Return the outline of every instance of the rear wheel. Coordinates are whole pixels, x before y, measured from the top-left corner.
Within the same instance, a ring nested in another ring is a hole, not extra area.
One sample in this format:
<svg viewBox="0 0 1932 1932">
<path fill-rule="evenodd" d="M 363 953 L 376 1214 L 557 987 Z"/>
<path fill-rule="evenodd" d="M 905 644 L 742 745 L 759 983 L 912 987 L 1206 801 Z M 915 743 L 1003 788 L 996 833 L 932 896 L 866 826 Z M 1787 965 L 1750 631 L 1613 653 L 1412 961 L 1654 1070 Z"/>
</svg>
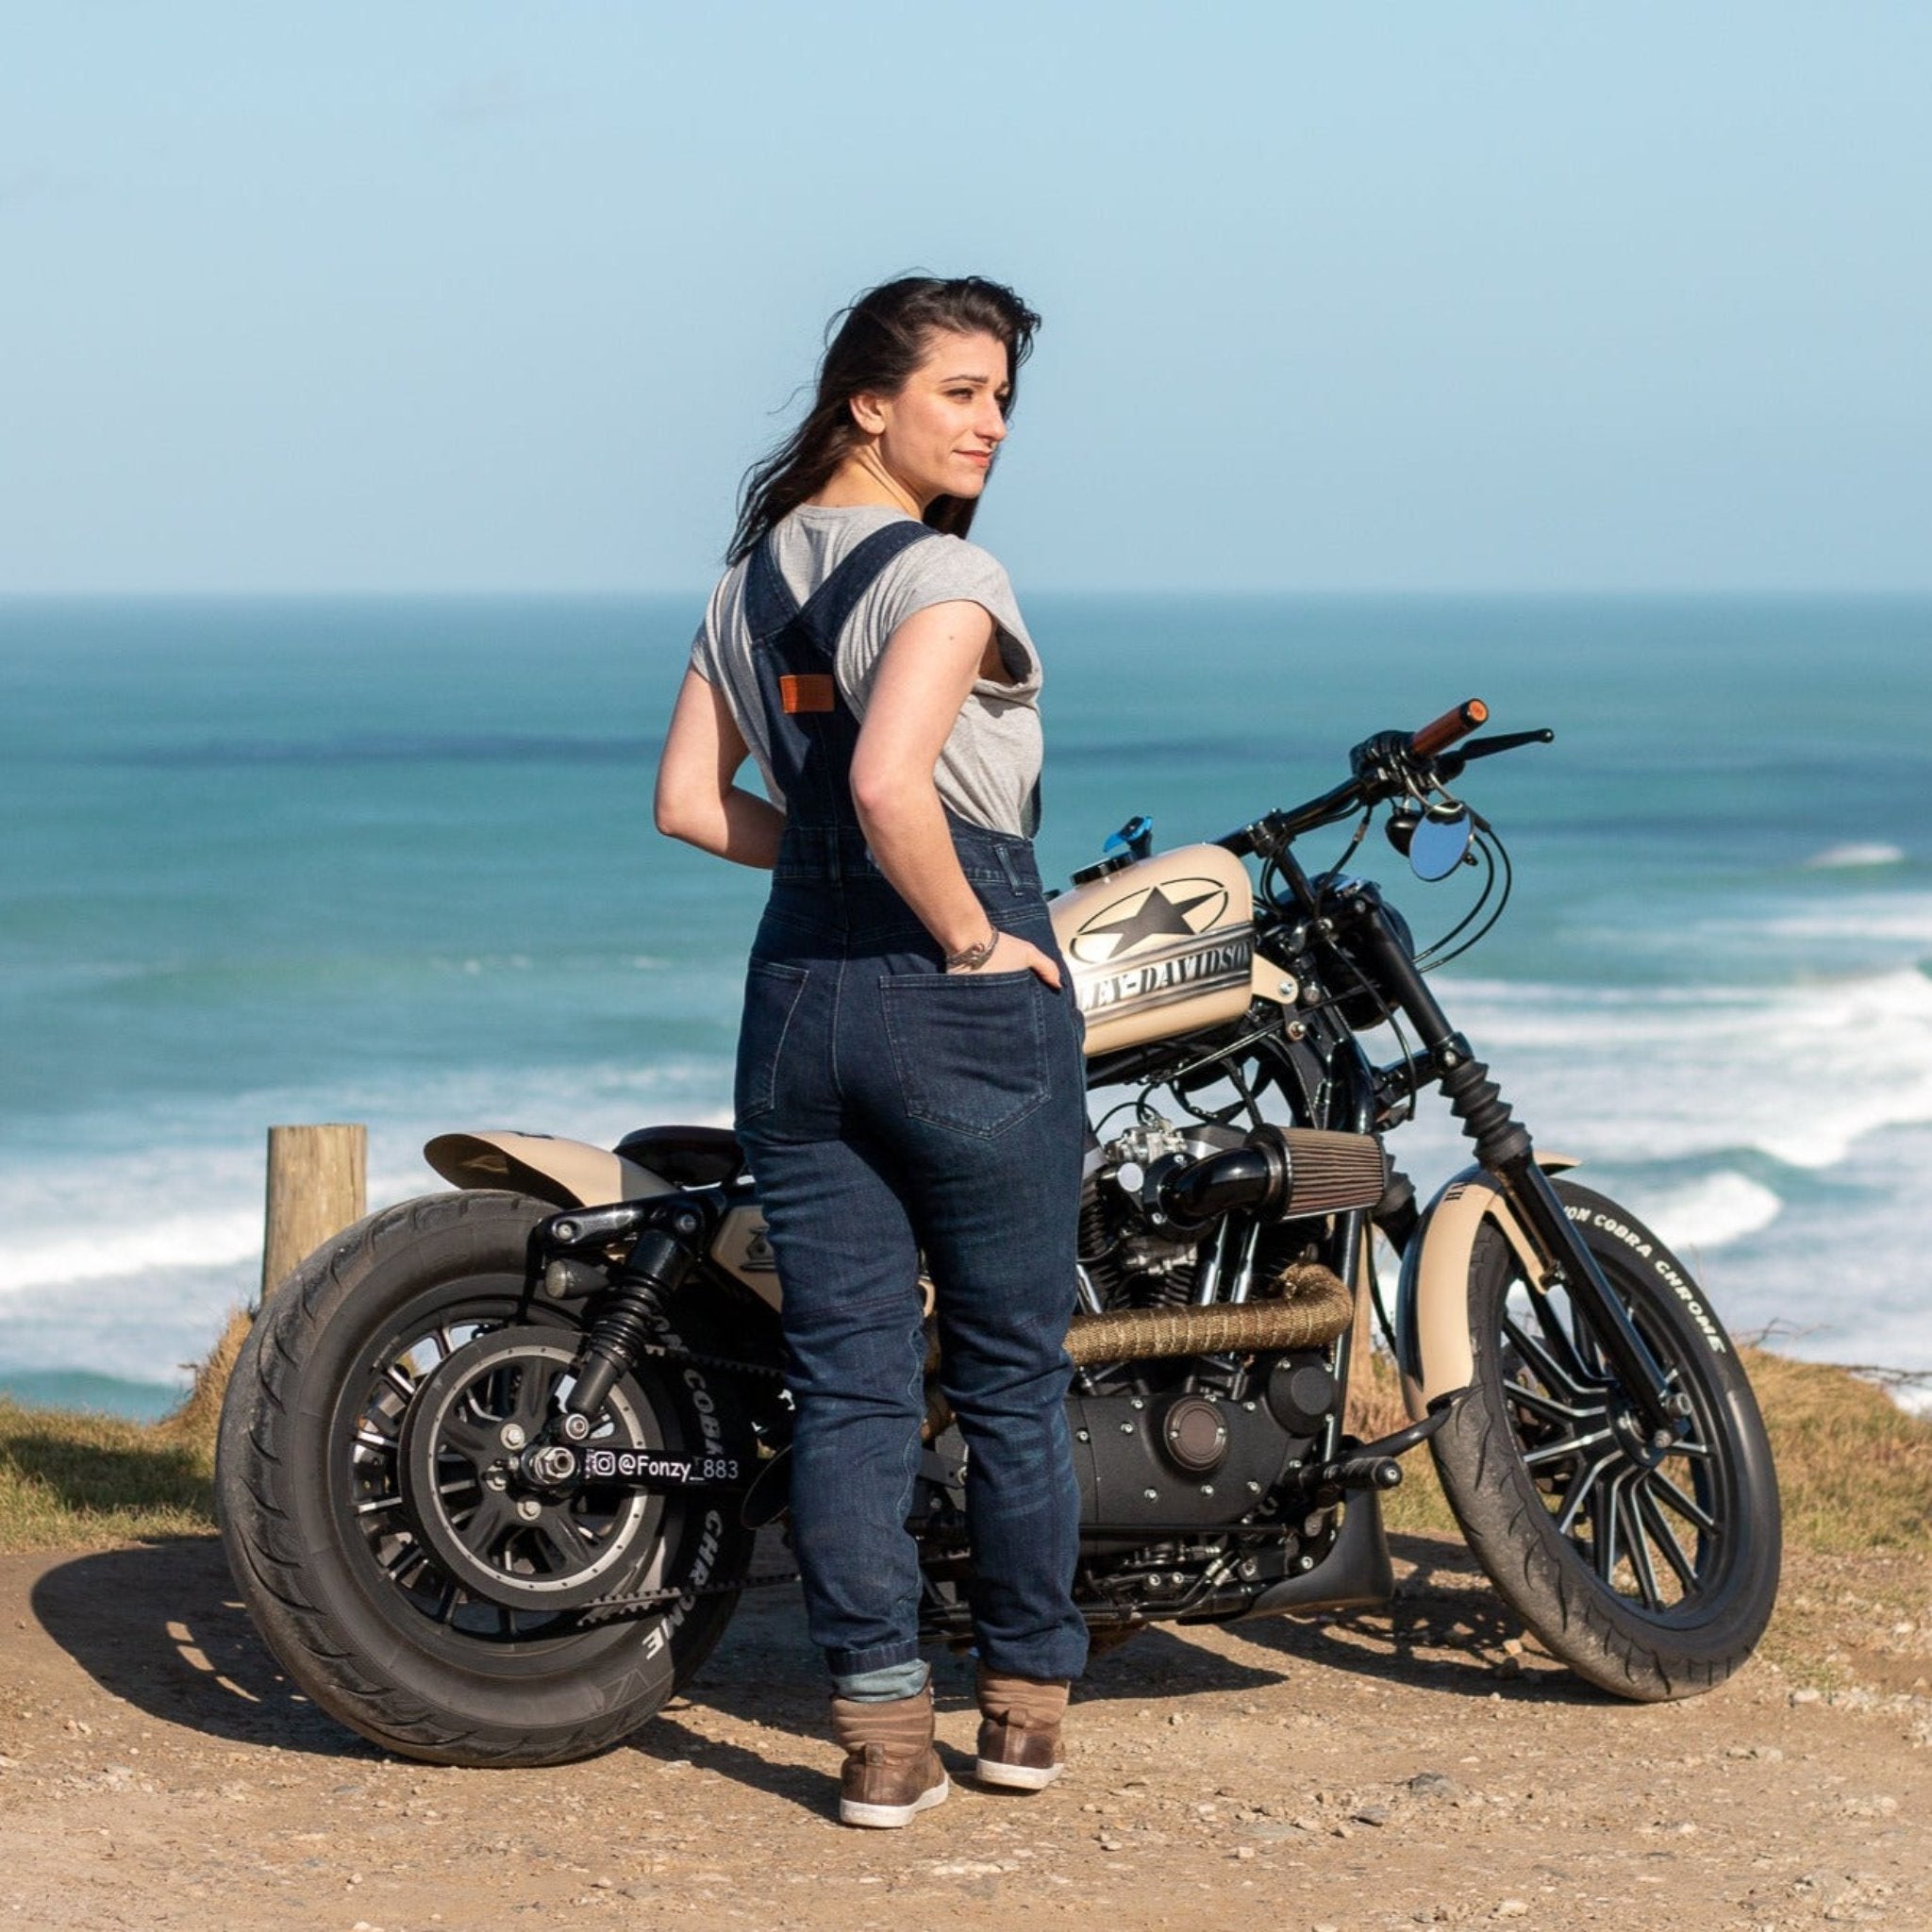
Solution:
<svg viewBox="0 0 1932 1932">
<path fill-rule="evenodd" d="M 1475 1386 L 1431 1444 L 1446 1492 L 1472 1547 L 1502 1597 L 1553 1653 L 1584 1679 L 1623 1696 L 1655 1702 L 1713 1689 L 1747 1658 L 1770 1619 L 1779 1574 L 1782 1529 L 1775 1474 L 1762 1419 L 1734 1349 L 1689 1273 L 1652 1233 L 1611 1201 L 1568 1182 L 1557 1183 L 1567 1212 L 1689 1411 L 1688 1429 L 1666 1448 L 1651 1443 L 1589 1325 L 1565 1292 L 1532 1291 L 1509 1243 L 1487 1222 L 1473 1250 L 1469 1299 Z"/>
<path fill-rule="evenodd" d="M 297 1683 L 325 1709 L 378 1743 L 423 1759 L 469 1764 L 540 1764 L 576 1758 L 608 1746 L 655 1713 L 707 1657 L 729 1619 L 752 1544 L 729 1492 L 532 1485 L 505 1449 L 536 1437 L 566 1387 L 580 1332 L 562 1311 L 526 1298 L 529 1235 L 551 1208 L 519 1194 L 467 1192 L 426 1197 L 375 1215 L 308 1258 L 258 1321 L 230 1382 L 217 1456 L 217 1503 L 231 1566 L 259 1628 Z M 649 1358 L 616 1385 L 590 1444 L 750 1464 L 751 1436 L 729 1377 Z M 669 1590 L 693 1592 L 650 1615 L 599 1620 L 597 1600 Z M 666 1330 L 659 1341 L 702 1350 L 704 1339 Z"/>
</svg>

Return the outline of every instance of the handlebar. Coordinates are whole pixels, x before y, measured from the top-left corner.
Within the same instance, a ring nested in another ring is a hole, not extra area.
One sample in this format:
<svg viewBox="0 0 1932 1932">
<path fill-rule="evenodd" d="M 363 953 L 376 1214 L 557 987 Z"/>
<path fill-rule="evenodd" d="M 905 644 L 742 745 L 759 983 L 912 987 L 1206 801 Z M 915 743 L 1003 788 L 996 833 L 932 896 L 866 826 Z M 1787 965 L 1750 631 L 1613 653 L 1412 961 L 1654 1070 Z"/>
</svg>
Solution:
<svg viewBox="0 0 1932 1932">
<path fill-rule="evenodd" d="M 1471 759 L 1534 742 L 1550 742 L 1555 735 L 1545 728 L 1475 741 L 1458 754 L 1448 750 L 1488 721 L 1490 708 L 1480 699 L 1470 699 L 1409 734 L 1391 730 L 1373 735 L 1351 752 L 1352 778 L 1331 791 L 1294 808 L 1274 811 L 1216 841 L 1238 856 L 1258 853 L 1277 855 L 1297 835 L 1332 822 L 1354 809 L 1406 791 L 1415 779 L 1438 783 L 1454 778 Z"/>
<path fill-rule="evenodd" d="M 1431 758 L 1481 726 L 1489 719 L 1489 708 L 1484 701 L 1473 698 L 1437 718 L 1411 735 L 1408 748 L 1417 758 Z"/>
</svg>

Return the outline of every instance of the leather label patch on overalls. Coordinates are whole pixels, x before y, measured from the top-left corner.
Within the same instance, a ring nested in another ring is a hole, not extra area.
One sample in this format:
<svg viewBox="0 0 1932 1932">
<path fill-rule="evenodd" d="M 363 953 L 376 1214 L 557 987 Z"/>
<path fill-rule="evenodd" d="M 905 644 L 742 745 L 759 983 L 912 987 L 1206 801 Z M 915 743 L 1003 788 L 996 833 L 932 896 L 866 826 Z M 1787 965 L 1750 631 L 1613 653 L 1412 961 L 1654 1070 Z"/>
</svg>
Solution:
<svg viewBox="0 0 1932 1932">
<path fill-rule="evenodd" d="M 830 712 L 835 709 L 835 690 L 833 676 L 824 674 L 788 674 L 780 676 L 778 681 L 785 714 Z"/>
</svg>

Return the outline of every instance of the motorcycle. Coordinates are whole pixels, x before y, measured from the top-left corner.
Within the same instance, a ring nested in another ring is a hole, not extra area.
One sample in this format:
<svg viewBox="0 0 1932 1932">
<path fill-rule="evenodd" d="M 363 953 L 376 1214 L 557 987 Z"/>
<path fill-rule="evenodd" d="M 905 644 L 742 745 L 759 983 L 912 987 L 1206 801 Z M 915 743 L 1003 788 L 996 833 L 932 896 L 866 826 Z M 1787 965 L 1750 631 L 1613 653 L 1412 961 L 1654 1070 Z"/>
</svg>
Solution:
<svg viewBox="0 0 1932 1932">
<path fill-rule="evenodd" d="M 1781 1518 L 1770 1445 L 1743 1368 L 1704 1290 L 1654 1232 L 1538 1149 L 1424 975 L 1485 935 L 1508 898 L 1509 859 L 1495 828 L 1449 790 L 1474 762 L 1554 737 L 1547 729 L 1474 738 L 1488 710 L 1473 700 L 1414 733 L 1380 732 L 1354 749 L 1347 781 L 1211 842 L 1155 854 L 1146 820 L 1132 820 L 1051 908 L 1084 1021 L 1090 1091 L 1125 1094 L 1088 1129 L 1067 1404 L 1083 1508 L 1077 1597 L 1098 1648 L 1148 1626 L 1379 1605 L 1393 1591 L 1379 1500 L 1424 1441 L 1469 1545 L 1508 1608 L 1578 1677 L 1631 1700 L 1679 1698 L 1718 1685 L 1747 1657 L 1769 1620 L 1778 1580 Z M 775 1271 L 736 1139 L 718 1127 L 653 1125 L 607 1149 L 526 1133 L 447 1133 L 427 1144 L 427 1160 L 455 1189 L 378 1210 L 319 1250 L 268 1300 L 233 1373 L 220 1429 L 216 1483 L 221 1529 L 243 1602 L 292 1680 L 325 1710 L 384 1747 L 432 1762 L 537 1765 L 597 1753 L 647 1721 L 703 1665 L 743 1591 L 791 1576 L 755 1568 L 758 1531 L 785 1520 L 789 1425 Z M 926 1639 L 969 1643 L 963 1449 L 939 1387 L 935 1343 L 915 1512 Z M 1479 896 L 1446 939 L 1423 948 L 1377 884 L 1340 867 L 1305 871 L 1296 841 L 1355 819 L 1346 865 L 1385 807 L 1387 836 L 1424 881 L 1475 872 Z M 1385 1151 L 1426 1085 L 1443 1093 L 1475 1157 L 1424 1204 Z M 1371 1307 L 1399 1368 L 1409 1422 L 1369 1442 L 1343 1432 L 1352 1358 Z M 1374 1267 L 1376 1232 L 1401 1259 L 1391 1315 Z M 1379 1065 L 1361 1039 L 1385 1027 L 1398 1051 Z"/>
</svg>

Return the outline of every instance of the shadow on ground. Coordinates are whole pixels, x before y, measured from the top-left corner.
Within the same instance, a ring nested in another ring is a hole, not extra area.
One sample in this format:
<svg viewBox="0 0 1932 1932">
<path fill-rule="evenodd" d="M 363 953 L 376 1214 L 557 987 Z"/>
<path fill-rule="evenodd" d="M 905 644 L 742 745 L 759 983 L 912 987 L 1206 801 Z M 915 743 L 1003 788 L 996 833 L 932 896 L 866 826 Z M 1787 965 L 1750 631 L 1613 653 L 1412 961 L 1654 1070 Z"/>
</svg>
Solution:
<svg viewBox="0 0 1932 1932">
<path fill-rule="evenodd" d="M 1156 1626 L 1094 1659 L 1076 1697 L 1083 1704 L 1164 1704 L 1198 1693 L 1257 1692 L 1290 1680 L 1313 1703 L 1324 1694 L 1320 1672 L 1331 1670 L 1460 1697 L 1602 1702 L 1601 1695 L 1532 1656 L 1523 1677 L 1499 1683 L 1491 1665 L 1517 1628 L 1460 1545 L 1444 1539 L 1397 1536 L 1391 1545 L 1403 1574 L 1396 1600 L 1385 1608 L 1303 1620 L 1267 1616 L 1223 1627 L 1219 1639 L 1183 1626 Z M 48 1571 L 33 1589 L 32 1607 L 48 1634 L 105 1689 L 158 1718 L 231 1740 L 344 1757 L 374 1756 L 374 1748 L 323 1714 L 291 1684 L 256 1633 L 235 1591 L 218 1539 L 183 1538 L 77 1557 Z M 824 1683 L 794 1586 L 747 1592 L 717 1650 L 683 1695 L 634 1736 L 628 1748 L 662 1765 L 685 1759 L 791 1805 L 823 1809 L 824 1773 L 710 1734 L 707 1711 L 816 1741 L 825 1737 Z M 973 1704 L 973 1660 L 944 1652 L 934 1655 L 935 1684 L 941 1713 L 968 1711 Z"/>
<path fill-rule="evenodd" d="M 259 1640 L 238 1597 L 218 1538 L 185 1537 L 77 1557 L 46 1572 L 32 1589 L 31 1608 L 48 1635 L 107 1690 L 159 1719 L 225 1739 L 333 1755 L 375 1756 L 372 1747 L 319 1712 L 287 1679 Z"/>
<path fill-rule="evenodd" d="M 1236 1636 L 1281 1659 L 1329 1667 L 1394 1685 L 1426 1689 L 1438 1694 L 1487 1699 L 1495 1696 L 1612 1706 L 1620 1701 L 1582 1682 L 1529 1646 L 1514 1663 L 1515 1675 L 1500 1676 L 1496 1668 L 1512 1640 L 1523 1640 L 1524 1626 L 1502 1603 L 1465 1545 L 1441 1536 L 1395 1534 L 1389 1541 L 1399 1574 L 1395 1597 L 1388 1606 L 1307 1619 L 1260 1617 L 1230 1626 Z"/>
</svg>

